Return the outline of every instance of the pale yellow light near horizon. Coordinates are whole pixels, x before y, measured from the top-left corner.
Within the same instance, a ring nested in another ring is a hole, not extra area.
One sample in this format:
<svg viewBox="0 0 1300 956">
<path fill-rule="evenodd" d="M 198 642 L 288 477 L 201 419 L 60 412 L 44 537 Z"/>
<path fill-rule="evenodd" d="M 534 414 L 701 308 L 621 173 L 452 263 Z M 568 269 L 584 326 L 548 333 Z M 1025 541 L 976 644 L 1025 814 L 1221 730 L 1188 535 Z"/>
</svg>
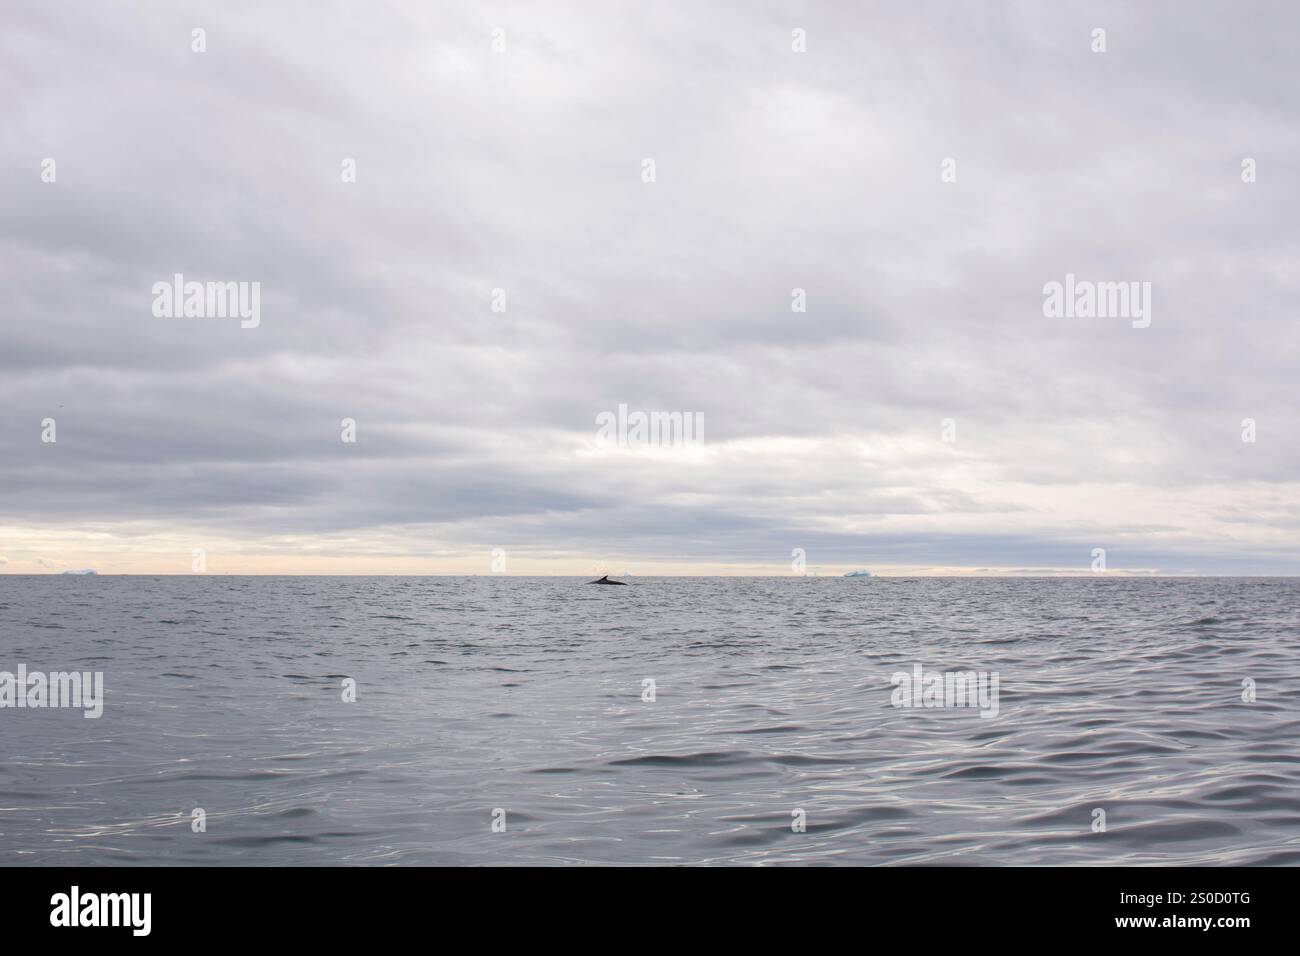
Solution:
<svg viewBox="0 0 1300 956">
<path fill-rule="evenodd" d="M 1091 575 L 1091 547 L 1108 549 L 1107 575 L 1185 574 L 1177 568 L 1127 566 L 1122 556 L 1130 543 L 1176 546 L 1186 540 L 1212 540 L 1269 551 L 1285 551 L 1293 542 L 1290 528 L 1283 522 L 1237 520 L 1242 511 L 1260 515 L 1281 514 L 1285 500 L 1300 492 L 1300 483 L 1246 483 L 1230 490 L 1208 485 L 1168 491 L 1111 483 L 1075 483 L 1066 500 L 1037 485 L 970 480 L 962 487 L 985 503 L 987 510 L 950 513 L 853 513 L 853 495 L 836 501 L 836 513 L 809 517 L 809 532 L 862 535 L 868 541 L 853 563 L 825 559 L 810 542 L 795 540 L 759 561 L 744 562 L 619 553 L 611 548 L 594 553 L 513 545 L 507 534 L 476 547 L 441 541 L 438 528 L 418 526 L 384 527 L 353 532 L 256 535 L 203 528 L 161 527 L 152 522 L 99 522 L 78 528 L 20 525 L 0 526 L 0 574 L 42 574 L 90 568 L 101 574 L 191 574 L 195 548 L 203 550 L 205 573 L 269 575 L 493 575 L 493 548 L 505 550 L 505 575 L 582 576 L 604 573 L 639 575 L 795 576 L 792 548 L 806 547 L 806 571 L 811 575 L 837 575 L 862 568 L 884 575 L 950 576 Z M 990 534 L 1003 531 L 1012 517 L 1019 533 L 1051 540 L 1061 528 L 1091 528 L 1090 540 L 1079 544 L 1078 563 L 1067 566 L 927 564 L 873 559 L 868 538 L 874 534 Z M 1145 521 L 1159 513 L 1168 526 L 1135 536 L 1124 528 Z"/>
<path fill-rule="evenodd" d="M 159 554 L 130 554 L 80 553 L 20 560 L 7 559 L 0 567 L 0 575 L 52 574 L 91 569 L 99 575 L 258 576 L 389 576 L 577 577 L 588 578 L 608 573 L 616 577 L 838 577 L 865 566 L 835 563 L 810 563 L 802 574 L 793 570 L 789 562 L 744 564 L 708 562 L 639 561 L 624 562 L 585 558 L 506 558 L 506 571 L 492 572 L 490 554 L 434 559 L 406 556 L 357 558 L 348 556 L 218 553 L 204 552 L 204 572 L 193 572 L 191 553 Z M 1085 564 L 1075 568 L 980 567 L 880 564 L 865 567 L 877 576 L 959 576 L 963 577 L 1096 576 Z M 1109 576 L 1152 576 L 1161 573 L 1156 569 L 1107 569 Z"/>
</svg>

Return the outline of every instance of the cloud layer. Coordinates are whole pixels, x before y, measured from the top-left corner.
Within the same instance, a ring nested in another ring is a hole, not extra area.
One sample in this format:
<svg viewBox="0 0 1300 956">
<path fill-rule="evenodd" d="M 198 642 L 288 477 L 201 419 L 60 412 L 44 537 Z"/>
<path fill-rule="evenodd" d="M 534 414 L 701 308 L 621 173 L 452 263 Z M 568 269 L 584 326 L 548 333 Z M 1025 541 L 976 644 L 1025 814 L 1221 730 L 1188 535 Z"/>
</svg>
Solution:
<svg viewBox="0 0 1300 956">
<path fill-rule="evenodd" d="M 0 129 L 0 166 L 7 185 L 0 239 L 6 310 L 0 330 L 0 543 L 10 572 L 56 567 L 185 572 L 201 547 L 215 570 L 488 571 L 492 548 L 506 549 L 510 571 L 786 571 L 797 547 L 814 568 L 1089 570 L 1092 548 L 1106 548 L 1111 568 L 1204 573 L 1300 573 L 1300 416 L 1295 393 L 1300 132 L 1291 4 L 956 4 L 931 0 L 870 10 L 835 4 L 530 4 L 11 4 L 0 40 L 0 84 L 11 113 Z M 150 287 L 172 277 L 261 283 L 261 322 L 154 317 Z M 1066 277 L 1152 283 L 1152 321 L 1044 318 L 1043 285 Z M 619 407 L 702 413 L 705 443 L 679 450 L 611 448 L 597 440 L 596 416 Z M 357 421 L 357 442 L 340 441 L 341 419 Z M 806 290 L 807 312 L 792 312 L 792 289 Z"/>
</svg>

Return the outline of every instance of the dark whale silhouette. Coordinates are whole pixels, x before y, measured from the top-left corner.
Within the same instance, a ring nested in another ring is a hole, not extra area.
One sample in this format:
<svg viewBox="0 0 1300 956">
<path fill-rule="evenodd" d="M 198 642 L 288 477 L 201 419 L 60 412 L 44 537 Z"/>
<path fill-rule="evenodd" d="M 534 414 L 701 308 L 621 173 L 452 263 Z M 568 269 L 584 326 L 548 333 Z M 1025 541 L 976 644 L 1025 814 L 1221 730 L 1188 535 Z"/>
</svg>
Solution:
<svg viewBox="0 0 1300 956">
<path fill-rule="evenodd" d="M 595 581 L 589 583 L 594 584 L 607 585 L 626 586 L 626 582 L 622 582 L 609 580 L 608 575 L 606 575 Z"/>
</svg>

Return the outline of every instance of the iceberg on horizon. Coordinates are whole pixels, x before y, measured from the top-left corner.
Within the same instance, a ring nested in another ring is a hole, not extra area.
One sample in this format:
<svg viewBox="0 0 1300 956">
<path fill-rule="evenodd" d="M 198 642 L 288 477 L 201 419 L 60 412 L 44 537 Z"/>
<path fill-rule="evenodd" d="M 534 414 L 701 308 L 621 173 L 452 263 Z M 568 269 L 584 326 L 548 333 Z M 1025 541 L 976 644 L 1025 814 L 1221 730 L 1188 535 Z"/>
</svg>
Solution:
<svg viewBox="0 0 1300 956">
<path fill-rule="evenodd" d="M 79 570 L 66 570 L 60 573 L 64 575 L 89 576 L 97 575 L 97 572 L 93 569 L 83 569 Z"/>
<path fill-rule="evenodd" d="M 858 570 L 854 571 L 848 572 L 843 575 L 845 577 L 872 577 L 873 575 L 870 571 L 864 570 Z"/>
</svg>

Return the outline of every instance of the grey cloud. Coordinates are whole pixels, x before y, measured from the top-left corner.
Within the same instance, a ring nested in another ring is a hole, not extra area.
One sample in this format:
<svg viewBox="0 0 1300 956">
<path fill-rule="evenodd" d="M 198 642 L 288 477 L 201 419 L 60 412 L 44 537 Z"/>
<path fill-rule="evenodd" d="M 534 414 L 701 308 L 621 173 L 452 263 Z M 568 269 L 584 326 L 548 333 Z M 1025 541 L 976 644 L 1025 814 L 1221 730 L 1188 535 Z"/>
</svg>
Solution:
<svg viewBox="0 0 1300 956">
<path fill-rule="evenodd" d="M 595 5 L 290 4 L 273 7 L 13 3 L 0 42 L 0 89 L 14 114 L 0 131 L 0 168 L 8 185 L 0 232 L 6 315 L 0 327 L 0 524 L 24 534 L 41 529 L 218 529 L 264 550 L 263 535 L 295 537 L 290 547 L 418 554 L 512 540 L 531 552 L 782 564 L 801 540 L 846 563 L 1069 568 L 1098 536 L 1120 536 L 1136 568 L 1296 571 L 1277 535 L 1293 531 L 1300 464 L 1295 393 L 1298 187 L 1296 12 L 1284 2 L 1196 9 L 1180 3 L 954 5 L 933 0 L 872 11 L 839 5 Z M 618 405 L 705 413 L 706 457 L 681 460 L 589 455 L 596 414 Z M 222 319 L 154 319 L 149 286 L 178 271 L 188 278 L 261 281 L 264 319 L 256 331 Z M 1064 275 L 1154 283 L 1154 322 L 1044 319 L 1041 286 Z M 1081 505 L 1094 486 L 1109 486 L 1114 509 Z M 360 443 L 339 443 L 340 418 L 358 419 Z M 1108 29 L 1108 53 L 1088 51 L 1092 27 Z M 44 417 L 58 419 L 57 446 L 38 441 Z M 808 29 L 808 53 L 790 53 L 792 27 Z M 193 26 L 208 30 L 208 53 L 189 52 Z M 1258 159 L 1259 182 L 1241 184 L 1239 162 Z M 939 161 L 957 159 L 958 182 L 939 183 Z M 956 419 L 958 442 L 939 442 L 939 419 Z M 342 158 L 358 160 L 358 183 L 339 182 Z M 58 160 L 57 184 L 38 178 L 44 156 Z M 808 313 L 790 312 L 793 287 L 807 289 Z M 1239 441 L 1242 418 L 1257 419 L 1258 442 Z M 639 181 L 643 157 L 656 159 L 658 182 Z M 490 30 L 500 26 L 509 50 L 493 55 Z M 507 290 L 508 312 L 489 309 L 496 287 Z M 1124 509 L 1126 494 L 1150 503 L 1147 515 Z"/>
</svg>

